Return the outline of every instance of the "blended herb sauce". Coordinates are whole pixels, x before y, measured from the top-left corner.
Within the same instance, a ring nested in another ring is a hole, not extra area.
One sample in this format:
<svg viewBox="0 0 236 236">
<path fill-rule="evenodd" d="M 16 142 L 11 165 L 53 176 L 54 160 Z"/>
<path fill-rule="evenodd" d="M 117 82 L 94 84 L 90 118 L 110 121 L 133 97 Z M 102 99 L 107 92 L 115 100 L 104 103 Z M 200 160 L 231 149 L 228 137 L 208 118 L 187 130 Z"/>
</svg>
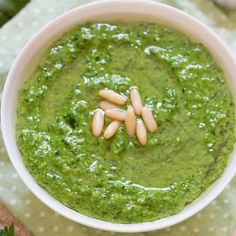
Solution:
<svg viewBox="0 0 236 236">
<path fill-rule="evenodd" d="M 206 48 L 200 44 L 194 43 L 181 33 L 165 26 L 146 23 L 124 23 L 116 22 L 111 24 L 101 23 L 90 23 L 77 27 L 64 35 L 48 49 L 37 68 L 20 92 L 18 105 L 17 140 L 24 162 L 36 181 L 56 199 L 70 208 L 88 216 L 117 223 L 134 223 L 152 221 L 170 216 L 181 211 L 189 203 L 195 199 L 203 192 L 222 174 L 233 148 L 235 137 L 234 133 L 235 119 L 233 99 L 224 79 L 224 74 Z M 94 137 L 91 130 L 93 111 L 98 107 L 101 99 L 97 93 L 102 89 L 107 88 L 128 96 L 130 86 L 137 86 L 142 96 L 143 103 L 151 109 L 158 125 L 158 131 L 148 134 L 148 145 L 141 147 L 136 138 L 128 138 L 123 123 L 116 135 L 110 140 Z"/>
</svg>

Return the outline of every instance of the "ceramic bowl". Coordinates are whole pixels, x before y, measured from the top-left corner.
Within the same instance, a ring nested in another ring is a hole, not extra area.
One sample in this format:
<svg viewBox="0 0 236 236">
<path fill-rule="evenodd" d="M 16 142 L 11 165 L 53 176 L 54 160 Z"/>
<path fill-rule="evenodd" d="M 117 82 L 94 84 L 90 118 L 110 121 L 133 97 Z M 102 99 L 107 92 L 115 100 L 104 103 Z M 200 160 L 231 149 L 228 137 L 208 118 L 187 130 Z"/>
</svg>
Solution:
<svg viewBox="0 0 236 236">
<path fill-rule="evenodd" d="M 236 94 L 235 62 L 233 57 L 227 48 L 217 35 L 204 25 L 189 15 L 181 11 L 166 5 L 149 1 L 121 0 L 113 1 L 100 1 L 81 6 L 65 13 L 49 23 L 36 34 L 26 45 L 21 51 L 15 60 L 8 75 L 3 92 L 1 112 L 2 132 L 6 148 L 12 163 L 19 175 L 30 190 L 43 202 L 53 210 L 69 219 L 82 224 L 99 229 L 120 232 L 136 232 L 156 230 L 171 226 L 185 220 L 198 212 L 205 207 L 222 192 L 226 185 L 230 182 L 236 171 L 236 160 L 235 149 L 230 158 L 228 164 L 222 176 L 210 186 L 208 190 L 177 214 L 157 221 L 134 224 L 117 224 L 95 219 L 88 217 L 68 208 L 56 200 L 37 184 L 24 165 L 21 155 L 16 142 L 16 106 L 18 98 L 18 92 L 27 78 L 36 67 L 43 53 L 53 41 L 57 40 L 62 34 L 78 24 L 82 24 L 89 21 L 104 21 L 115 20 L 155 22 L 173 27 L 182 32 L 194 40 L 202 43 L 208 48 L 219 64 L 225 73 L 227 81 L 234 95 Z"/>
</svg>

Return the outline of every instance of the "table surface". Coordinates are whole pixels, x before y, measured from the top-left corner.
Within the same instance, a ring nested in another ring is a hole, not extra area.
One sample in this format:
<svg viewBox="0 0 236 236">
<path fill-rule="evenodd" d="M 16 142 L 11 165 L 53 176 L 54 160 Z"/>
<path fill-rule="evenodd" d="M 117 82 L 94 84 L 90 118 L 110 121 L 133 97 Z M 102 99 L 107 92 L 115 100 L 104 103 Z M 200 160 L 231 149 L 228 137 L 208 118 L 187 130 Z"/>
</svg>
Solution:
<svg viewBox="0 0 236 236">
<path fill-rule="evenodd" d="M 38 200 L 26 187 L 16 173 L 11 164 L 5 150 L 1 136 L 0 137 L 0 202 L 4 203 L 35 235 L 44 235 L 48 236 L 55 235 L 80 236 L 95 235 L 102 235 L 106 236 L 113 235 L 123 235 L 118 233 L 106 232 L 85 227 L 68 220 L 55 213 Z M 0 29 L 0 82 L 1 90 L 11 63 L 24 45 L 39 29 L 56 16 L 72 8 L 91 1 L 85 0 L 32 0 L 21 12 L 8 23 Z M 177 236 L 203 235 L 212 236 L 236 236 L 236 177 L 220 196 L 201 212 L 189 219 L 175 226 L 163 230 L 146 233 L 140 233 L 135 235 Z M 236 57 L 236 11 L 224 11 L 215 6 L 211 1 L 205 0 L 159 0 L 159 2 L 164 2 L 187 12 L 212 28 L 227 44 Z"/>
</svg>

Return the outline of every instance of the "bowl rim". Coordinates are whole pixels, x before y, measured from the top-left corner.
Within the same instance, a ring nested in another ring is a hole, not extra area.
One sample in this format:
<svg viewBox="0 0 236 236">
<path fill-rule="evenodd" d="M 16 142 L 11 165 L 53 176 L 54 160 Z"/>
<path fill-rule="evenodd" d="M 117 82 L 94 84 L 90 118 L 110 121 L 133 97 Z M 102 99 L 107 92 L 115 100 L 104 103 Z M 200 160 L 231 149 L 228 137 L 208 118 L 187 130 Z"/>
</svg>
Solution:
<svg viewBox="0 0 236 236">
<path fill-rule="evenodd" d="M 236 64 L 233 56 L 226 46 L 219 37 L 206 26 L 188 14 L 170 6 L 148 0 L 103 0 L 86 4 L 73 9 L 57 17 L 48 23 L 36 34 L 29 40 L 16 58 L 10 69 L 3 90 L 1 112 L 1 125 L 3 138 L 7 152 L 15 169 L 28 188 L 32 191 L 34 195 L 50 208 L 61 215 L 75 222 L 98 229 L 117 232 L 124 232 L 128 233 L 152 231 L 172 226 L 194 215 L 206 206 L 220 194 L 236 173 L 236 169 L 232 167 L 236 164 L 236 154 L 234 151 L 223 175 L 216 181 L 212 185 L 209 189 L 180 212 L 167 218 L 151 222 L 132 224 L 120 224 L 99 220 L 80 214 L 80 213 L 70 209 L 59 202 L 51 196 L 42 188 L 34 180 L 25 167 L 23 163 L 17 147 L 15 137 L 11 132 L 12 129 L 16 129 L 11 126 L 11 116 L 14 109 L 10 106 L 12 102 L 11 95 L 11 91 L 14 80 L 16 80 L 20 63 L 24 61 L 24 57 L 31 48 L 34 43 L 43 35 L 50 32 L 50 29 L 72 16 L 94 8 L 106 6 L 114 7 L 119 5 L 128 6 L 135 4 L 142 6 L 147 6 L 157 8 L 162 11 L 170 13 L 183 20 L 187 20 L 200 29 L 205 33 L 209 35 L 221 49 L 225 55 L 229 63 L 229 66 L 235 66 Z M 199 200 L 203 194 L 203 199 Z M 64 33 L 66 30 L 62 30 Z"/>
</svg>

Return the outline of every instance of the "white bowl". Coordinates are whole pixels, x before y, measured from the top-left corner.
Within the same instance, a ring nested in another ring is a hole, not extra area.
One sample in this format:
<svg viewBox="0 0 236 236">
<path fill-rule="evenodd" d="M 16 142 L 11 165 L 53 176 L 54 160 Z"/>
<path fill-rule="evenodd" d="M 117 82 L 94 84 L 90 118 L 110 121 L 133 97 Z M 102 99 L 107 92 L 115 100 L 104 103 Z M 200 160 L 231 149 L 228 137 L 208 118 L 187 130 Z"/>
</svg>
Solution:
<svg viewBox="0 0 236 236">
<path fill-rule="evenodd" d="M 207 191 L 177 214 L 161 220 L 150 222 L 135 224 L 116 224 L 91 218 L 83 215 L 66 207 L 52 197 L 42 188 L 36 183 L 31 175 L 26 168 L 22 160 L 21 155 L 16 143 L 15 127 L 16 121 L 16 108 L 18 92 L 27 77 L 35 68 L 42 54 L 49 45 L 54 41 L 59 38 L 61 34 L 77 24 L 82 24 L 89 21 L 108 20 L 117 20 L 121 19 L 129 21 L 142 21 L 155 22 L 171 26 L 184 33 L 193 39 L 202 42 L 212 53 L 224 71 L 233 94 L 236 95 L 235 62 L 233 57 L 230 52 L 224 44 L 211 30 L 189 15 L 174 8 L 162 4 L 149 1 L 121 1 L 100 1 L 79 7 L 68 12 L 60 16 L 48 24 L 27 43 L 16 59 L 11 68 L 5 84 L 2 100 L 1 117 L 3 138 L 11 161 L 19 175 L 31 191 L 44 203 L 58 213 L 76 222 L 92 227 L 105 230 L 120 232 L 136 232 L 156 230 L 171 226 L 184 220 L 192 216 L 206 206 L 221 193 L 226 185 L 230 182 L 236 171 L 236 156 L 235 149 L 231 156 L 223 175 L 215 182 L 211 186 Z"/>
</svg>

